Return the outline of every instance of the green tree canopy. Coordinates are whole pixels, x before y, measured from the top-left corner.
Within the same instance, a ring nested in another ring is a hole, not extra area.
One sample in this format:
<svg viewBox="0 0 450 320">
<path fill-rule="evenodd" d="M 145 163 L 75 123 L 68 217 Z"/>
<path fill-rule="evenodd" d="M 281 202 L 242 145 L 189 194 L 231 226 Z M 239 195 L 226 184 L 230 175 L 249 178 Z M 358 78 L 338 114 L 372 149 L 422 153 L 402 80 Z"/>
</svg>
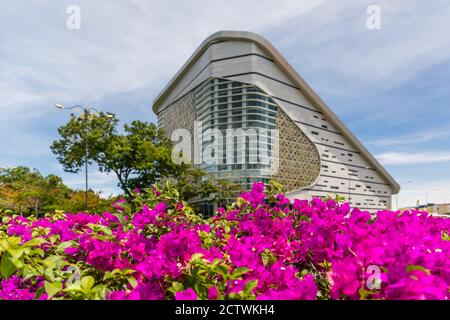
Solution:
<svg viewBox="0 0 450 320">
<path fill-rule="evenodd" d="M 31 170 L 30 168 L 22 166 L 11 168 L 4 168 L 0 169 L 0 207 L 13 210 L 20 213 L 34 212 L 35 214 L 47 210 L 52 211 L 61 207 L 64 201 L 68 196 L 71 191 L 66 185 L 64 185 L 61 178 L 52 174 L 45 176 L 35 169 Z"/>
<path fill-rule="evenodd" d="M 124 125 L 122 133 L 118 131 L 118 119 L 103 113 L 95 115 L 86 113 L 80 117 L 72 115 L 69 121 L 58 129 L 61 138 L 53 143 L 51 148 L 66 171 L 76 173 L 84 168 L 86 149 L 89 163 L 96 163 L 101 172 L 114 173 L 117 177 L 119 186 L 128 197 L 133 197 L 132 191 L 136 188 L 144 188 L 169 179 L 174 181 L 186 200 L 201 197 L 223 195 L 223 192 L 229 193 L 229 188 L 224 188 L 226 181 L 218 182 L 208 177 L 205 172 L 190 165 L 184 164 L 175 164 L 171 158 L 172 143 L 168 138 L 163 130 L 159 129 L 155 124 L 137 120 Z"/>
<path fill-rule="evenodd" d="M 8 209 L 18 213 L 26 215 L 31 214 L 37 215 L 58 210 L 62 210 L 68 212 L 75 212 L 84 211 L 85 207 L 85 192 L 80 190 L 73 190 L 64 184 L 61 178 L 53 174 L 43 176 L 38 170 L 29 168 L 24 166 L 19 166 L 12 168 L 4 168 L 0 169 L 0 209 Z M 107 198 L 103 197 L 99 194 L 89 189 L 88 194 L 91 212 L 102 212 L 111 210 L 111 203 L 118 198 L 111 196 Z"/>
</svg>

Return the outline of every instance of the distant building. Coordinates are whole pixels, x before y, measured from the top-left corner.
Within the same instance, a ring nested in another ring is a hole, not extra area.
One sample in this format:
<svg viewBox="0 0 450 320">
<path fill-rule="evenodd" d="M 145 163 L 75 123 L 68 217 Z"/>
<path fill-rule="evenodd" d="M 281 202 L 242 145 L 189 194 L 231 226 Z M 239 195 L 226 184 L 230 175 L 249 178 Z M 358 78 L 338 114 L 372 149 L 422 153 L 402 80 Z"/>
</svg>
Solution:
<svg viewBox="0 0 450 320">
<path fill-rule="evenodd" d="M 419 205 L 418 205 L 414 207 L 410 207 L 401 209 L 402 211 L 407 210 L 413 209 L 416 210 L 425 211 L 431 214 L 435 215 L 448 216 L 450 217 L 450 203 L 442 204 L 435 204 L 429 203 L 431 204 Z"/>
<path fill-rule="evenodd" d="M 229 179 L 247 189 L 256 181 L 279 180 L 289 191 L 288 196 L 303 198 L 340 194 L 350 198 L 350 204 L 371 211 L 390 208 L 392 194 L 397 194 L 400 188 L 398 184 L 325 103 L 267 40 L 254 33 L 233 31 L 222 31 L 209 36 L 199 47 L 166 86 L 153 103 L 153 110 L 158 116 L 159 124 L 171 136 L 178 129 L 183 128 L 197 138 L 201 136 L 199 146 L 191 148 L 191 161 L 200 153 L 216 158 L 215 162 L 196 163 L 217 178 Z M 235 160 L 240 159 L 248 160 L 253 149 L 245 132 L 255 129 L 265 132 L 255 141 L 257 162 Z M 241 133 L 224 142 L 220 147 L 211 147 L 221 135 L 225 136 L 229 130 L 240 130 Z M 277 155 L 277 170 L 273 171 L 274 160 Z M 262 139 L 264 139 L 264 148 L 260 147 Z"/>
</svg>

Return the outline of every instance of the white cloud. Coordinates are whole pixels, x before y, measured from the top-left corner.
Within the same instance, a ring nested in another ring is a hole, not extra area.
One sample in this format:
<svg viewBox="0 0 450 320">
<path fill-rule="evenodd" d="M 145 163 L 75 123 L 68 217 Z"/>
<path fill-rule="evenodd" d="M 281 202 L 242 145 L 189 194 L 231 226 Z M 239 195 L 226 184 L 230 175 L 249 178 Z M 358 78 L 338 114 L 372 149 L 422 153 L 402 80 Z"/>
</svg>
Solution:
<svg viewBox="0 0 450 320">
<path fill-rule="evenodd" d="M 450 38 L 437 31 L 450 29 L 450 5 L 444 1 L 438 1 L 433 5 L 440 10 L 427 9 L 429 5 L 418 1 L 377 1 L 382 10 L 382 30 L 370 31 L 366 29 L 367 7 L 372 1 L 350 0 L 335 2 L 311 0 L 307 1 L 286 0 L 281 3 L 274 0 L 252 1 L 219 1 L 207 3 L 203 1 L 140 1 L 134 0 L 115 2 L 100 0 L 95 2 L 84 0 L 76 1 L 81 9 L 81 30 L 67 30 L 66 25 L 68 0 L 56 3 L 48 0 L 36 2 L 11 2 L 2 4 L 0 15 L 0 33 L 2 40 L 0 86 L 0 118 L 13 119 L 38 116 L 44 109 L 23 112 L 25 108 L 35 105 L 48 106 L 58 102 L 69 104 L 96 101 L 108 96 L 145 88 L 152 88 L 157 93 L 209 33 L 225 29 L 239 29 L 271 34 L 270 40 L 290 52 L 290 61 L 302 71 L 315 75 L 322 87 L 336 95 L 354 93 L 355 86 L 367 89 L 379 85 L 387 89 L 450 57 Z M 154 97 L 149 94 L 149 106 Z M 344 79 L 352 88 L 342 84 Z"/>
<path fill-rule="evenodd" d="M 264 34 L 288 59 L 317 88 L 334 96 L 363 97 L 368 91 L 385 92 L 414 78 L 422 72 L 450 59 L 450 39 L 445 32 L 450 29 L 450 4 L 445 0 L 437 0 L 432 3 L 417 0 L 405 1 L 380 0 L 375 3 L 371 0 L 311 1 L 286 0 L 238 1 L 137 1 L 78 0 L 74 2 L 80 6 L 82 21 L 81 30 L 68 31 L 66 27 L 66 7 L 75 1 L 7 1 L 0 6 L 0 124 L 3 133 L 0 142 L 4 154 L 34 163 L 38 159 L 48 167 L 55 158 L 47 149 L 52 139 L 47 133 L 57 128 L 56 121 L 50 124 L 48 109 L 55 103 L 71 104 L 92 102 L 136 91 L 148 93 L 148 110 L 154 97 L 208 34 L 221 30 L 248 30 Z M 450 152 L 394 152 L 382 153 L 377 157 L 385 164 L 400 165 L 450 161 Z M 448 131 L 429 130 L 374 142 L 380 146 L 399 146 L 410 141 L 426 142 L 442 138 Z M 398 112 L 406 119 L 413 108 L 424 108 L 428 100 L 419 101 L 417 106 L 411 106 L 404 94 L 399 94 L 397 107 L 390 110 L 381 106 L 367 116 L 372 122 L 375 116 L 392 121 L 392 112 Z M 366 9 L 369 4 L 376 4 L 382 8 L 382 29 L 378 31 L 366 30 Z M 92 175 L 92 186 L 117 191 L 115 179 Z M 81 176 L 63 176 L 71 186 L 82 188 L 84 181 Z M 444 97 L 448 93 L 443 82 L 430 95 L 439 94 Z M 367 102 L 362 99 L 357 114 L 361 114 Z M 49 127 L 44 135 L 44 124 Z M 37 133 L 38 122 L 41 127 Z"/>
<path fill-rule="evenodd" d="M 424 71 L 450 58 L 450 38 L 443 35 L 442 30 L 450 30 L 450 5 L 448 1 L 434 1 L 432 7 L 429 2 L 415 1 L 397 1 L 385 0 L 375 1 L 360 0 L 352 1 L 327 2 L 319 11 L 301 20 L 292 22 L 290 28 L 297 31 L 290 33 L 280 42 L 288 52 L 297 52 L 291 60 L 313 78 L 315 83 L 319 84 L 328 93 L 335 95 L 355 96 L 363 91 L 378 91 L 385 92 L 404 83 Z M 381 7 L 381 30 L 368 30 L 366 26 L 366 7 L 372 3 Z"/>
<path fill-rule="evenodd" d="M 0 148 L 2 155 L 2 157 L 6 157 L 10 158 L 15 157 L 19 158 L 25 154 L 35 157 L 51 154 L 49 147 L 49 142 L 47 137 L 42 135 L 32 134 L 25 129 L 19 127 L 18 129 L 10 132 L 5 133 L 3 129 L 0 128 L 3 132 L 0 136 Z"/>
<path fill-rule="evenodd" d="M 169 79 L 207 35 L 220 29 L 245 29 L 260 31 L 282 25 L 287 19 L 304 14 L 321 5 L 325 1 L 284 1 L 283 5 L 269 0 L 254 2 L 231 1 L 211 3 L 200 1 L 142 1 L 114 2 L 104 0 L 93 3 L 89 1 L 76 1 L 81 9 L 81 30 L 67 30 L 66 25 L 68 2 L 45 1 L 21 3 L 14 2 L 2 4 L 0 30 L 2 40 L 0 86 L 0 118 L 34 117 L 32 113 L 23 114 L 23 107 L 39 103 L 50 106 L 56 102 L 75 103 L 98 100 L 103 97 L 146 87 L 162 88 L 165 81 Z M 153 97 L 149 96 L 149 106 Z"/>
<path fill-rule="evenodd" d="M 414 153 L 400 152 L 389 152 L 376 155 L 376 157 L 382 164 L 387 165 L 411 165 L 426 164 L 442 162 L 446 162 L 450 161 L 450 152 L 418 152 Z"/>
<path fill-rule="evenodd" d="M 109 174 L 100 172 L 95 170 L 91 166 L 88 176 L 88 184 L 91 189 L 101 192 L 103 196 L 116 195 L 122 192 L 117 186 L 117 177 L 113 174 Z M 76 174 L 65 173 L 61 174 L 63 178 L 64 183 L 71 188 L 85 190 L 85 181 L 84 170 Z"/>
<path fill-rule="evenodd" d="M 450 136 L 450 130 L 447 126 L 443 128 L 439 128 L 420 131 L 403 135 L 394 136 L 381 139 L 370 142 L 367 144 L 371 144 L 384 147 L 389 147 L 421 143 L 433 141 L 440 139 L 446 138 Z"/>
</svg>

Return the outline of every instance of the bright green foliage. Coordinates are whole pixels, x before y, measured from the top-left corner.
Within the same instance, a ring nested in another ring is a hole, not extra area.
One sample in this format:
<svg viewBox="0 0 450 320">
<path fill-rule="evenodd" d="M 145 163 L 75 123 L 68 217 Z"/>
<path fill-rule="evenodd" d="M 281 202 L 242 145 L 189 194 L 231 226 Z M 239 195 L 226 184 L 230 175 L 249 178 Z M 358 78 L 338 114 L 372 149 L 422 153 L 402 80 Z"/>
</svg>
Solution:
<svg viewBox="0 0 450 320">
<path fill-rule="evenodd" d="M 65 185 L 60 177 L 52 174 L 44 176 L 37 170 L 22 166 L 17 167 L 0 169 L 0 209 L 12 211 L 26 216 L 30 215 L 41 216 L 47 212 L 53 212 L 57 210 L 62 210 L 68 212 L 76 212 L 85 210 L 85 191 L 75 191 Z M 104 198 L 99 194 L 89 189 L 88 195 L 89 203 L 89 209 L 96 212 L 108 211 L 113 201 L 118 200 L 114 197 Z"/>
<path fill-rule="evenodd" d="M 66 185 L 64 185 L 61 178 L 55 175 L 42 176 L 37 170 L 32 170 L 27 167 L 21 166 L 11 168 L 6 168 L 0 169 L 0 208 L 9 209 L 22 214 L 37 214 L 44 211 L 52 211 L 63 207 L 64 201 L 68 198 L 71 191 Z"/>
<path fill-rule="evenodd" d="M 239 191 L 232 185 L 225 181 L 217 181 L 207 176 L 205 172 L 190 165 L 184 164 L 177 165 L 171 160 L 172 144 L 162 129 L 157 128 L 156 124 L 140 121 L 134 121 L 129 124 L 125 124 L 123 132 L 118 132 L 118 119 L 109 117 L 104 112 L 97 115 L 89 114 L 78 117 L 72 116 L 68 123 L 58 129 L 61 138 L 52 144 L 51 148 L 63 166 L 65 171 L 75 173 L 79 172 L 84 169 L 86 149 L 89 163 L 96 163 L 101 172 L 114 173 L 118 180 L 118 185 L 129 199 L 133 196 L 133 190 L 169 180 L 176 186 L 185 201 L 210 197 L 214 200 L 219 199 L 228 199 Z"/>
</svg>

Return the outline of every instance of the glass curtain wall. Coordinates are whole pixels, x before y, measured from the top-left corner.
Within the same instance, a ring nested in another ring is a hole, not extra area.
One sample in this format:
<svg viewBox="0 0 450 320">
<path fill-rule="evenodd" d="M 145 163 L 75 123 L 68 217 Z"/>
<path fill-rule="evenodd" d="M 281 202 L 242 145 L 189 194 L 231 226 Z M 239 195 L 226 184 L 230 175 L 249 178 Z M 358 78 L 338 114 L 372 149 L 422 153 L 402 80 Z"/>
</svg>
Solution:
<svg viewBox="0 0 450 320">
<path fill-rule="evenodd" d="M 243 190 L 249 190 L 254 181 L 269 182 L 270 168 L 274 150 L 277 106 L 273 99 L 256 86 L 240 82 L 217 78 L 211 78 L 204 83 L 195 90 L 195 101 L 197 120 L 197 136 L 200 137 L 198 150 L 201 154 L 201 167 L 218 179 L 228 179 L 232 182 L 241 185 Z"/>
</svg>

